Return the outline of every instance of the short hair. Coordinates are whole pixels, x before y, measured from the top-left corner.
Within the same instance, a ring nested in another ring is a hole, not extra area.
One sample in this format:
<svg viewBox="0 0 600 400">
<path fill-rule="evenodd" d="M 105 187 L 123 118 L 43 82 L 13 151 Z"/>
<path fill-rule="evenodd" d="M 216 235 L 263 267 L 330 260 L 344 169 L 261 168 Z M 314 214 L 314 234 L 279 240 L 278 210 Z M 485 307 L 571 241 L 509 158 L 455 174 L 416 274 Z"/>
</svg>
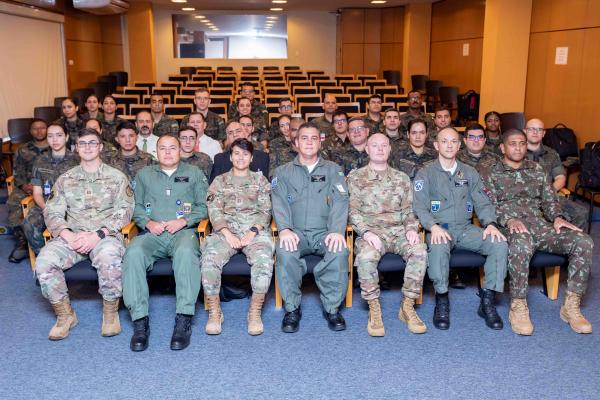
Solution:
<svg viewBox="0 0 600 400">
<path fill-rule="evenodd" d="M 160 142 L 169 138 L 175 139 L 175 143 L 176 142 L 178 147 L 181 147 L 179 139 L 177 137 L 170 135 L 164 135 L 160 137 L 159 138 L 157 141 L 157 147 Z"/>
<path fill-rule="evenodd" d="M 234 147 L 237 147 L 243 150 L 247 151 L 252 155 L 254 150 L 254 146 L 253 146 L 252 142 L 245 138 L 239 138 L 235 140 L 234 140 L 230 146 L 230 150 L 232 151 Z"/>
<path fill-rule="evenodd" d="M 89 128 L 84 128 L 78 131 L 77 137 L 80 138 L 85 136 L 94 135 L 99 141 L 101 143 L 103 142 L 102 138 L 99 132 L 98 133 L 95 129 Z"/>
<path fill-rule="evenodd" d="M 66 130 L 64 125 L 62 123 L 54 122 L 47 125 L 47 130 L 54 126 L 61 128 L 62 132 L 66 134 Z"/>
<path fill-rule="evenodd" d="M 332 118 L 334 118 L 338 116 L 344 116 L 348 121 L 348 116 L 346 112 L 342 110 L 336 110 L 333 115 Z"/>
<path fill-rule="evenodd" d="M 237 122 L 241 122 L 241 119 L 244 118 L 250 119 L 251 122 L 254 123 L 254 120 L 251 115 L 242 115 L 237 118 Z"/>
<path fill-rule="evenodd" d="M 99 125 L 101 130 L 102 128 L 102 124 L 100 120 L 97 118 L 91 117 L 84 120 L 84 126 L 86 126 L 88 122 L 92 121 L 96 121 Z"/>
<path fill-rule="evenodd" d="M 522 136 L 526 140 L 527 140 L 527 136 L 526 135 L 523 131 L 519 129 L 512 128 L 502 133 L 502 141 L 505 145 L 506 144 L 511 136 L 518 135 Z"/>
<path fill-rule="evenodd" d="M 477 123 L 470 123 L 466 128 L 464 132 L 464 134 L 465 136 L 468 132 L 476 130 L 480 130 L 485 131 L 485 129 L 481 124 Z"/>
<path fill-rule="evenodd" d="M 125 120 L 117 125 L 116 131 L 119 132 L 122 130 L 127 129 L 133 130 L 137 135 L 137 132 L 135 124 L 130 121 Z"/>
<path fill-rule="evenodd" d="M 140 114 L 144 113 L 148 113 L 151 117 L 151 115 L 150 111 L 144 110 L 142 110 L 136 113 L 136 122 L 138 118 L 139 118 Z"/>
<path fill-rule="evenodd" d="M 299 117 L 292 117 L 290 123 L 300 123 L 300 126 L 306 122 L 303 118 Z"/>
<path fill-rule="evenodd" d="M 299 132 L 304 129 L 316 129 L 320 134 L 320 129 L 318 125 L 311 121 L 303 123 L 298 129 L 298 133 Z"/>
<path fill-rule="evenodd" d="M 94 94 L 90 94 L 88 97 L 87 95 L 86 102 L 92 97 L 95 97 L 98 102 L 100 102 L 100 98 L 96 95 Z"/>
<path fill-rule="evenodd" d="M 255 87 L 253 83 L 249 81 L 245 81 L 240 84 L 240 88 L 246 86 L 251 86 L 255 91 Z"/>
<path fill-rule="evenodd" d="M 425 120 L 421 118 L 415 118 L 408 123 L 408 132 L 410 132 L 411 128 L 416 124 L 420 123 L 424 125 L 426 130 L 427 130 L 427 124 Z"/>
<path fill-rule="evenodd" d="M 281 115 L 277 118 L 277 122 L 279 123 L 282 119 L 286 119 L 286 118 L 290 120 L 290 124 L 292 120 L 291 116 L 283 114 Z"/>
<path fill-rule="evenodd" d="M 161 98 L 164 102 L 164 98 L 163 94 L 152 92 L 150 96 L 150 98 L 157 96 L 161 97 Z"/>
<path fill-rule="evenodd" d="M 411 93 L 416 93 L 420 95 L 421 97 L 421 92 L 418 90 L 414 88 L 412 88 L 407 94 L 407 95 L 409 98 Z"/>
<path fill-rule="evenodd" d="M 374 99 L 378 99 L 382 101 L 382 99 L 381 95 L 377 94 L 374 94 L 369 97 L 368 102 L 370 102 L 370 100 Z"/>
<path fill-rule="evenodd" d="M 434 116 L 439 112 L 444 111 L 448 111 L 446 112 L 450 113 L 450 111 L 448 107 L 444 106 L 440 106 L 436 108 L 434 112 Z"/>
<path fill-rule="evenodd" d="M 363 122 L 363 123 L 366 127 L 366 124 L 363 118 L 361 117 L 353 117 L 349 119 L 348 124 L 349 125 L 350 123 L 358 121 Z"/>
<path fill-rule="evenodd" d="M 196 95 L 198 93 L 203 93 L 205 92 L 209 94 L 210 97 L 210 92 L 208 88 L 206 87 L 199 87 L 194 91 L 194 95 Z"/>
<path fill-rule="evenodd" d="M 189 125 L 182 125 L 179 130 L 179 134 L 183 131 L 189 131 L 189 130 L 193 131 L 196 135 L 198 134 L 196 129 L 193 126 Z"/>
<path fill-rule="evenodd" d="M 400 115 L 400 111 L 397 109 L 393 107 L 389 107 L 391 108 L 387 108 L 384 112 L 384 118 L 386 117 L 388 113 L 393 112 L 398 113 L 396 114 Z"/>
<path fill-rule="evenodd" d="M 496 115 L 500 120 L 500 114 L 496 111 L 490 111 L 486 113 L 484 117 L 484 121 L 488 119 L 491 116 Z"/>
<path fill-rule="evenodd" d="M 323 102 L 327 96 L 332 96 L 337 103 L 337 98 L 335 97 L 335 93 L 326 92 L 324 93 L 323 94 Z"/>
<path fill-rule="evenodd" d="M 113 95 L 109 94 L 108 94 L 106 95 L 105 95 L 102 101 L 103 102 L 107 99 L 109 98 L 113 100 L 116 104 L 117 102 Z"/>
<path fill-rule="evenodd" d="M 236 119 L 231 119 L 227 121 L 225 125 L 225 129 L 227 132 L 227 130 L 231 124 L 235 123 L 239 123 L 240 122 Z"/>
<path fill-rule="evenodd" d="M 194 115 L 198 115 L 201 116 L 203 122 L 205 122 L 205 116 L 200 112 L 195 111 L 195 112 L 190 113 L 188 116 L 188 121 L 189 123 L 189 118 Z"/>
<path fill-rule="evenodd" d="M 288 101 L 292 103 L 293 103 L 292 99 L 289 97 L 284 97 L 279 100 L 279 105 L 280 105 L 284 102 Z"/>
<path fill-rule="evenodd" d="M 78 105 L 76 101 L 75 101 L 73 97 L 65 97 L 61 102 L 61 109 L 64 102 L 69 101 L 74 104 L 77 108 L 78 106 Z"/>
<path fill-rule="evenodd" d="M 239 97 L 241 98 L 237 101 L 238 105 L 242 100 L 248 100 L 251 105 L 252 105 L 252 101 L 247 97 L 243 96 L 245 97 Z"/>
<path fill-rule="evenodd" d="M 44 120 L 40 118 L 33 118 L 33 119 L 30 124 L 29 127 L 31 129 L 34 123 L 40 122 L 44 123 L 45 126 L 48 127 L 48 123 Z"/>
</svg>

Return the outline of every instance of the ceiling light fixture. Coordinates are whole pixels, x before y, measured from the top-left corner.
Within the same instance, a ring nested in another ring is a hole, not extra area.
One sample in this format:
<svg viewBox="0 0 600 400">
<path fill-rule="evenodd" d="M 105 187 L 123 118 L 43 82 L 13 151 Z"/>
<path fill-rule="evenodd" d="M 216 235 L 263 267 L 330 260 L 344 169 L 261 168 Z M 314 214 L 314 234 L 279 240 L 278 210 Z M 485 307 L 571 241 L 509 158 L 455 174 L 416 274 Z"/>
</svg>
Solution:
<svg viewBox="0 0 600 400">
<path fill-rule="evenodd" d="M 195 11 L 195 8 L 193 7 L 184 7 L 183 6 L 182 11 Z"/>
<path fill-rule="evenodd" d="M 386 0 L 372 0 L 371 3 L 372 4 L 384 4 L 388 1 Z"/>
<path fill-rule="evenodd" d="M 266 18 L 270 20 L 277 20 L 278 18 L 278 16 L 267 16 Z"/>
<path fill-rule="evenodd" d="M 202 15 L 197 15 L 193 17 L 199 19 L 203 19 L 206 17 Z"/>
<path fill-rule="evenodd" d="M 287 0 L 272 0 L 272 3 L 277 4 L 286 4 L 287 2 Z"/>
<path fill-rule="evenodd" d="M 176 3 L 187 3 L 187 0 L 171 0 L 171 2 Z"/>
<path fill-rule="evenodd" d="M 273 8 L 270 8 L 270 11 L 283 11 L 283 8 L 277 7 Z"/>
</svg>

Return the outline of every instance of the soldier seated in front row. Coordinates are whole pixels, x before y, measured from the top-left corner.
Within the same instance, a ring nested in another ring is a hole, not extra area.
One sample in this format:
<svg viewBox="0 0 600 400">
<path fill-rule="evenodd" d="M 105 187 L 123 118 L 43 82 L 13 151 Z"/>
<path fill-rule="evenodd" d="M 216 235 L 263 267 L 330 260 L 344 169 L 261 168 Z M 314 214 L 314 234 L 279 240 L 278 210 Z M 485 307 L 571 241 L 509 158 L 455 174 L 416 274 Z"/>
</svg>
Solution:
<svg viewBox="0 0 600 400">
<path fill-rule="evenodd" d="M 121 230 L 130 220 L 133 209 L 133 195 L 127 177 L 118 170 L 103 163 L 100 158 L 102 147 L 102 138 L 95 130 L 86 128 L 80 131 L 76 143 L 76 148 L 81 161 L 80 165 L 67 171 L 58 178 L 44 208 L 44 219 L 53 239 L 41 250 L 36 263 L 36 272 L 43 296 L 49 300 L 57 316 L 57 321 L 50 331 L 49 337 L 52 341 L 66 338 L 71 330 L 79 321 L 71 306 L 65 279 L 64 272 L 80 261 L 89 258 L 98 275 L 99 292 L 103 299 L 103 311 L 102 336 L 113 336 L 121 332 L 118 314 L 119 301 L 122 292 L 121 279 L 121 262 L 125 250 Z"/>
<path fill-rule="evenodd" d="M 436 294 L 436 303 L 433 319 L 434 326 L 439 329 L 448 329 L 450 324 L 450 312 L 448 292 L 448 283 L 451 251 L 456 248 L 474 251 L 486 256 L 484 285 L 480 293 L 481 300 L 478 315 L 485 319 L 486 325 L 493 329 L 502 329 L 503 323 L 495 308 L 495 292 L 502 292 L 506 275 L 507 251 L 506 239 L 497 228 L 497 220 L 494 207 L 486 193 L 479 175 L 475 169 L 456 160 L 456 155 L 460 146 L 459 134 L 452 128 L 446 128 L 439 132 L 434 144 L 439 154 L 438 160 L 430 163 L 417 173 L 414 183 L 414 207 L 416 215 L 427 233 L 428 255 L 428 274 L 433 283 Z M 484 228 L 477 227 L 471 223 L 474 211 Z"/>
<path fill-rule="evenodd" d="M 560 309 L 560 318 L 569 324 L 576 333 L 592 333 L 592 326 L 581 313 L 580 308 L 581 299 L 587 288 L 592 261 L 593 240 L 574 225 L 566 221 L 546 173 L 540 165 L 526 158 L 527 150 L 527 138 L 521 130 L 512 129 L 503 133 L 500 148 L 504 155 L 503 160 L 481 175 L 496 205 L 500 225 L 509 242 L 508 254 L 510 277 L 510 287 L 511 301 L 509 319 L 514 332 L 521 335 L 532 335 L 533 325 L 530 320 L 527 299 L 529 268 L 530 261 L 536 250 L 568 255 L 569 261 L 567 283 L 567 291 L 564 302 Z"/>
<path fill-rule="evenodd" d="M 351 172 L 348 177 L 348 187 L 350 195 L 349 220 L 358 236 L 356 243 L 356 256 L 355 263 L 359 277 L 362 298 L 366 300 L 369 306 L 368 333 L 372 336 L 384 336 L 385 332 L 379 299 L 380 292 L 377 268 L 380 259 L 388 252 L 400 254 L 406 262 L 403 291 L 404 299 L 398 314 L 399 319 L 408 324 L 409 330 L 414 333 L 425 333 L 427 328 L 414 310 L 415 300 L 419 297 L 427 266 L 427 250 L 418 233 L 418 222 L 413 213 L 413 198 L 411 182 L 407 175 L 388 166 L 388 160 L 391 149 L 388 137 L 382 134 L 376 134 L 369 137 L 366 149 L 369 156 L 369 162 L 367 166 Z"/>
</svg>

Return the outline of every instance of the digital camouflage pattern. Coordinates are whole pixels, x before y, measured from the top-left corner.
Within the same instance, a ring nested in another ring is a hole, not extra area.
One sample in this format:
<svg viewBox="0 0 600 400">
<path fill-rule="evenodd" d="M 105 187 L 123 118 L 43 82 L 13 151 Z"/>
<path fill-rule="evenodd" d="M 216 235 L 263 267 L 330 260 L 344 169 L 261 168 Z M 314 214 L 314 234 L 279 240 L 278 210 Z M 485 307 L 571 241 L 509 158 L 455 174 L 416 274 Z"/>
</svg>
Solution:
<svg viewBox="0 0 600 400">
<path fill-rule="evenodd" d="M 68 147 L 73 147 L 76 143 L 79 131 L 85 127 L 85 123 L 81 118 L 77 117 L 77 119 L 73 121 L 70 121 L 63 117 L 62 117 L 52 123 L 59 124 L 63 126 L 66 133 L 69 139 L 68 142 Z"/>
<path fill-rule="evenodd" d="M 179 130 L 179 126 L 178 121 L 168 115 L 163 113 L 159 121 L 154 123 L 153 132 L 154 135 L 159 137 L 167 135 L 177 137 Z"/>
<path fill-rule="evenodd" d="M 335 162 L 335 153 L 343 148 L 350 143 L 350 142 L 347 136 L 342 140 L 336 133 L 331 134 L 333 135 L 327 137 L 321 144 L 321 155 L 324 159 Z"/>
<path fill-rule="evenodd" d="M 414 180 L 415 175 L 425 164 L 433 160 L 437 159 L 438 155 L 437 151 L 432 148 L 425 146 L 421 154 L 416 154 L 410 144 L 407 142 L 394 150 L 393 150 L 390 156 L 389 164 L 394 168 L 399 170 L 408 175 L 411 180 Z"/>
<path fill-rule="evenodd" d="M 143 151 L 136 147 L 136 152 L 134 155 L 128 156 L 123 155 L 121 151 L 116 149 L 108 153 L 104 154 L 102 158 L 103 162 L 116 168 L 122 172 L 128 177 L 130 182 L 132 182 L 139 171 L 143 168 L 149 165 L 153 165 L 155 162 L 154 158 L 150 154 Z"/>
<path fill-rule="evenodd" d="M 181 161 L 197 167 L 204 173 L 207 178 L 209 178 L 212 171 L 213 166 L 213 162 L 210 157 L 210 156 L 204 153 L 200 152 L 195 152 L 187 158 L 181 157 Z"/>
<path fill-rule="evenodd" d="M 484 148 L 482 152 L 478 157 L 470 153 L 465 147 L 460 150 L 457 155 L 457 159 L 466 164 L 474 168 L 481 174 L 483 169 L 487 169 L 492 167 L 502 159 L 495 153 L 488 151 Z"/>
<path fill-rule="evenodd" d="M 348 144 L 334 152 L 333 152 L 331 161 L 336 163 L 341 166 L 346 176 L 352 171 L 363 167 L 367 165 L 369 161 L 369 156 L 365 150 L 360 151 L 350 143 L 346 143 Z"/>
<path fill-rule="evenodd" d="M 109 121 L 105 120 L 104 118 L 100 119 L 102 126 L 102 133 L 103 139 L 107 142 L 112 144 L 118 147 L 118 144 L 116 140 L 117 130 L 118 125 L 125 121 L 117 116 L 113 120 Z"/>
<path fill-rule="evenodd" d="M 204 135 L 205 134 L 213 139 L 218 141 L 222 141 L 226 139 L 225 122 L 219 115 L 209 110 L 208 109 L 205 118 L 206 127 L 205 125 Z M 180 126 L 189 125 L 189 114 L 182 119 Z"/>
<path fill-rule="evenodd" d="M 327 138 L 335 134 L 332 123 L 326 119 L 325 115 L 321 116 L 313 119 L 311 122 L 315 124 L 318 128 L 321 135 L 321 136 L 325 136 L 325 138 Z"/>
<path fill-rule="evenodd" d="M 408 112 L 403 113 L 400 118 L 400 126 L 399 131 L 403 137 L 408 138 L 408 126 L 411 121 L 415 119 L 422 119 L 426 121 L 427 131 L 428 143 L 432 142 L 437 134 L 434 122 L 430 115 L 420 110 L 419 114 L 415 115 L 411 114 Z"/>
<path fill-rule="evenodd" d="M 268 113 L 265 105 L 255 98 L 252 102 L 251 107 L 251 111 L 250 115 L 254 122 L 255 130 L 260 128 L 261 132 L 267 132 L 268 122 Z M 238 103 L 234 102 L 229 106 L 228 113 L 228 120 L 235 119 L 239 118 Z"/>
<path fill-rule="evenodd" d="M 374 120 L 370 118 L 369 114 L 367 114 L 362 117 L 365 124 L 369 129 L 369 134 L 371 135 L 377 133 L 383 133 L 385 132 L 384 121 L 382 117 L 378 121 L 374 121 Z"/>
<path fill-rule="evenodd" d="M 294 148 L 291 142 L 289 142 L 283 137 L 281 136 L 270 142 L 269 155 L 270 160 L 269 165 L 269 176 L 272 177 L 275 170 L 278 167 L 294 160 L 298 153 Z"/>
</svg>

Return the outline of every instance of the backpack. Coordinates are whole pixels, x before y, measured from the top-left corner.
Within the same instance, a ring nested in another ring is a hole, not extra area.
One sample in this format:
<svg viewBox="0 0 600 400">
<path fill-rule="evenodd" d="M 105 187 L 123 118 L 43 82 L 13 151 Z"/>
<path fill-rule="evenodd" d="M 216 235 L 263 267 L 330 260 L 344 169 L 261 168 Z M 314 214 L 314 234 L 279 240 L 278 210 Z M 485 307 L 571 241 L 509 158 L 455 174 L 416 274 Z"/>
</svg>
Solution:
<svg viewBox="0 0 600 400">
<path fill-rule="evenodd" d="M 573 130 L 567 127 L 564 124 L 560 123 L 553 128 L 547 129 L 542 143 L 552 148 L 558 152 L 562 162 L 564 161 L 569 157 L 579 157 L 579 149 L 577 143 L 577 139 Z"/>
<path fill-rule="evenodd" d="M 600 188 L 600 142 L 587 142 L 581 154 L 580 165 L 581 163 L 581 171 L 579 177 L 579 185 L 588 188 Z"/>
<path fill-rule="evenodd" d="M 465 93 L 459 96 L 458 101 L 458 120 L 462 122 L 471 121 L 478 121 L 479 115 L 480 95 L 473 90 L 470 90 Z"/>
</svg>

